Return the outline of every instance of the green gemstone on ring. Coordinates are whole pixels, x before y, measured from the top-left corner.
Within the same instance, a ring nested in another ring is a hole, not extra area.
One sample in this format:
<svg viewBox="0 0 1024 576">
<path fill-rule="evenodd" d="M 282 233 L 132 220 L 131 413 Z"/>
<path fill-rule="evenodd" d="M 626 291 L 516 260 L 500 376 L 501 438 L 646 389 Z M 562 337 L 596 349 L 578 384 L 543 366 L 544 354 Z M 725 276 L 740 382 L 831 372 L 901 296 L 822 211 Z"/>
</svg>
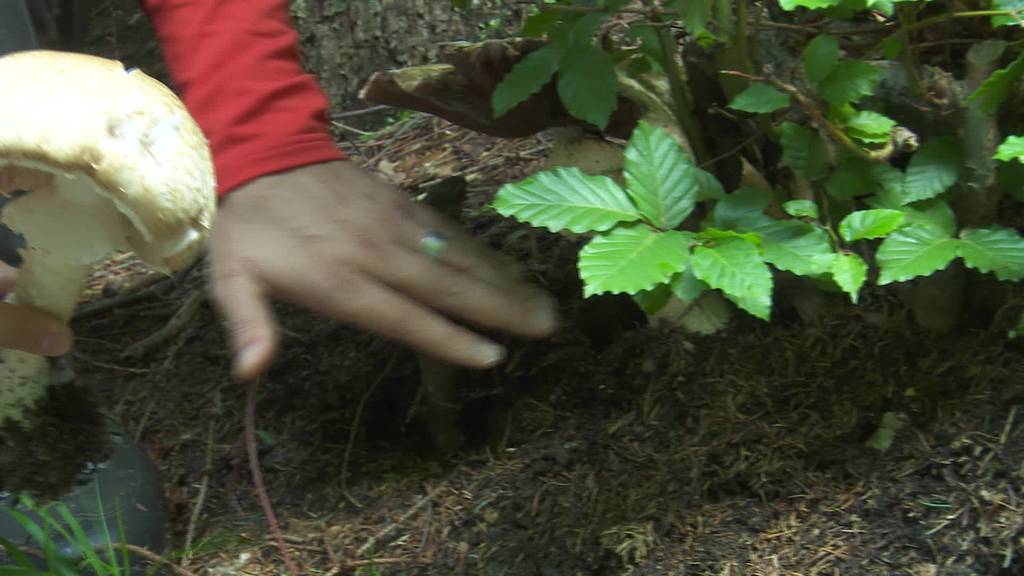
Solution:
<svg viewBox="0 0 1024 576">
<path fill-rule="evenodd" d="M 448 244 L 447 238 L 442 234 L 438 232 L 429 232 L 422 237 L 420 241 L 420 248 L 423 253 L 429 257 L 434 259 L 439 258 L 443 255 L 447 248 Z"/>
</svg>

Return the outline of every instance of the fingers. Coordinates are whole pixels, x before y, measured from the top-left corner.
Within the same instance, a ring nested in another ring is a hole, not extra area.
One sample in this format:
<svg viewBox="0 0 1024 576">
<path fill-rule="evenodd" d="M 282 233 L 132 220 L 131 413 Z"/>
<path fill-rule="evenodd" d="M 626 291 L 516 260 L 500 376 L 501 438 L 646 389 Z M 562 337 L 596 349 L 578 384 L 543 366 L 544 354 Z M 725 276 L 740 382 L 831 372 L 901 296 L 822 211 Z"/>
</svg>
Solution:
<svg viewBox="0 0 1024 576">
<path fill-rule="evenodd" d="M 0 349 L 15 349 L 30 353 L 48 356 L 58 356 L 66 353 L 71 349 L 73 339 L 70 329 L 58 320 L 30 307 L 0 303 Z"/>
<path fill-rule="evenodd" d="M 73 338 L 71 331 L 65 324 L 34 308 L 0 302 L 0 349 L 15 349 L 30 353 L 48 356 L 58 356 L 66 353 L 71 349 Z M 0 262 L 0 299 L 8 292 L 14 288 L 18 270 Z"/>
<path fill-rule="evenodd" d="M 215 261 L 210 266 L 212 296 L 215 304 L 225 322 L 234 356 L 233 377 L 244 382 L 256 377 L 268 368 L 277 349 L 278 339 L 273 315 L 268 298 L 261 288 L 261 284 L 256 277 L 244 268 L 230 265 L 224 266 Z"/>
<path fill-rule="evenodd" d="M 397 250 L 393 257 L 381 261 L 374 275 L 392 287 L 430 306 L 478 325 L 504 330 L 523 336 L 538 337 L 549 335 L 557 328 L 558 318 L 553 299 L 537 288 L 517 280 L 489 281 L 446 265 L 444 260 L 436 261 L 419 254 Z"/>
<path fill-rule="evenodd" d="M 431 356 L 470 368 L 487 369 L 501 362 L 505 355 L 504 348 L 446 319 L 432 310 L 361 274 L 351 273 L 341 276 L 336 270 L 322 274 L 310 284 L 286 290 L 280 295 L 287 300 L 303 302 L 313 310 L 403 343 Z"/>
</svg>

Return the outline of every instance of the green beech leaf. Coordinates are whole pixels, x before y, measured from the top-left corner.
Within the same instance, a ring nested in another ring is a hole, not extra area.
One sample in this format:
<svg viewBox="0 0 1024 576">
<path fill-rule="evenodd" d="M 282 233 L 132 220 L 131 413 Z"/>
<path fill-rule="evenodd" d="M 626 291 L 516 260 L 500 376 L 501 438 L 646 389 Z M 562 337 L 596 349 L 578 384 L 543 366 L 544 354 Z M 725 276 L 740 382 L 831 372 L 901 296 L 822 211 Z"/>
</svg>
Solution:
<svg viewBox="0 0 1024 576">
<path fill-rule="evenodd" d="M 715 240 L 740 238 L 754 245 L 760 245 L 761 241 L 761 237 L 757 234 L 752 232 L 741 232 L 734 230 L 725 230 L 709 227 L 700 231 L 697 235 L 698 240 L 702 241 L 707 240 Z"/>
<path fill-rule="evenodd" d="M 960 237 L 959 254 L 967 266 L 983 273 L 994 272 L 999 280 L 1024 281 L 1024 241 L 1019 232 L 1010 228 L 994 226 L 989 228 L 965 230 Z"/>
<path fill-rule="evenodd" d="M 996 167 L 998 185 L 1001 190 L 1019 202 L 1024 202 L 1024 163 L 1019 161 L 1015 162 L 999 162 Z"/>
<path fill-rule="evenodd" d="M 614 61 L 611 55 L 601 49 L 591 45 L 586 45 L 572 49 L 566 53 L 559 66 L 558 93 L 568 112 L 577 118 L 593 124 L 599 128 L 604 129 L 617 103 L 618 87 Z"/>
<path fill-rule="evenodd" d="M 791 216 L 799 218 L 806 218 L 817 219 L 819 215 L 818 207 L 813 201 L 809 200 L 797 199 L 799 200 L 791 200 L 783 203 L 782 207 L 785 212 Z"/>
<path fill-rule="evenodd" d="M 505 184 L 496 195 L 492 206 L 503 216 L 512 217 L 539 227 L 545 227 L 553 232 L 568 230 L 577 233 L 608 230 L 618 223 L 638 220 L 642 217 L 623 190 L 609 177 L 588 175 L 576 168 L 557 168 L 553 170 L 540 172 L 520 182 Z"/>
<path fill-rule="evenodd" d="M 772 290 L 773 286 L 771 272 L 759 253 L 757 247 L 743 239 L 726 239 L 716 241 L 709 246 L 697 246 L 690 261 L 695 276 L 713 288 L 721 290 L 726 296 L 740 307 L 755 316 L 767 320 L 770 314 Z"/>
<path fill-rule="evenodd" d="M 838 5 L 842 0 L 780 0 L 779 3 L 780 7 L 784 10 L 791 11 L 801 7 L 811 9 L 818 9 L 829 8 Z"/>
<path fill-rule="evenodd" d="M 659 284 L 668 283 L 673 276 L 686 268 L 690 257 L 689 246 L 693 238 L 692 234 L 679 231 L 657 232 L 644 225 L 629 225 L 615 228 L 610 232 L 597 236 L 580 250 L 578 266 L 580 277 L 583 281 L 585 297 L 607 292 L 632 294 L 645 290 L 650 290 Z"/>
<path fill-rule="evenodd" d="M 827 34 L 821 34 L 813 38 L 808 44 L 803 53 L 804 74 L 810 82 L 816 86 L 830 74 L 839 62 L 839 46 L 836 38 Z"/>
<path fill-rule="evenodd" d="M 878 185 L 870 175 L 869 168 L 870 162 L 861 158 L 847 157 L 842 159 L 829 175 L 826 181 L 825 187 L 829 196 L 836 199 L 849 199 L 872 194 L 878 190 Z M 899 173 L 900 184 L 902 181 L 902 173 Z"/>
<path fill-rule="evenodd" d="M 786 121 L 781 128 L 781 141 L 783 149 L 783 158 L 787 165 L 802 177 L 812 181 L 824 178 L 827 172 L 827 156 L 826 149 L 818 133 L 811 129 Z"/>
<path fill-rule="evenodd" d="M 915 203 L 899 208 L 905 215 L 904 225 L 910 225 L 932 227 L 944 235 L 951 236 L 955 233 L 957 227 L 955 214 L 952 208 L 947 202 L 937 199 L 933 199 Z"/>
<path fill-rule="evenodd" d="M 1024 11 L 1024 0 L 992 0 L 992 9 L 998 10 L 1015 11 L 1020 15 L 1021 11 Z M 997 27 L 1011 25 L 1019 25 L 1018 19 L 1004 15 L 992 16 L 992 26 Z"/>
<path fill-rule="evenodd" d="M 765 261 L 779 269 L 803 276 L 813 276 L 825 273 L 829 270 L 834 252 L 832 244 L 827 233 L 819 227 L 809 223 L 795 220 L 777 220 L 767 217 L 765 222 L 750 229 L 755 234 L 760 237 L 761 250 Z"/>
<path fill-rule="evenodd" d="M 994 157 L 997 160 L 1008 162 L 1013 160 L 1024 161 L 1024 136 L 1008 136 L 998 147 Z"/>
<path fill-rule="evenodd" d="M 873 94 L 875 87 L 881 78 L 881 69 L 867 62 L 856 60 L 843 60 L 838 63 L 828 75 L 819 83 L 818 92 L 822 98 L 833 105 L 840 106 L 856 102 L 867 96 Z"/>
<path fill-rule="evenodd" d="M 765 83 L 754 82 L 747 89 L 740 93 L 729 103 L 728 107 L 738 110 L 753 113 L 770 113 L 789 106 L 791 101 L 788 95 Z"/>
<path fill-rule="evenodd" d="M 549 44 L 528 54 L 521 60 L 505 75 L 492 94 L 492 107 L 496 118 L 502 116 L 513 108 L 541 90 L 552 78 L 558 69 L 564 54 L 561 48 L 553 44 Z"/>
<path fill-rule="evenodd" d="M 711 19 L 711 0 L 675 0 L 672 4 L 673 9 L 677 11 L 687 32 L 697 37 L 704 36 L 710 36 L 707 26 Z"/>
<path fill-rule="evenodd" d="M 521 33 L 524 37 L 542 37 L 554 28 L 561 20 L 562 14 L 556 11 L 544 11 L 532 15 L 526 18 Z"/>
<path fill-rule="evenodd" d="M 925 276 L 944 268 L 957 256 L 959 242 L 934 227 L 918 226 L 909 226 L 891 233 L 880 245 L 876 254 L 876 260 L 880 269 L 880 275 L 878 281 L 880 285 L 904 281 L 920 276 Z"/>
<path fill-rule="evenodd" d="M 673 294 L 678 298 L 684 302 L 693 302 L 706 291 L 710 288 L 708 285 L 694 275 L 691 267 L 689 267 L 681 273 L 676 275 L 671 281 L 669 286 Z"/>
<path fill-rule="evenodd" d="M 924 143 L 912 157 L 905 173 L 900 201 L 904 204 L 933 198 L 943 193 L 956 182 L 959 177 L 963 161 L 963 155 L 958 140 L 951 138 L 941 138 Z"/>
<path fill-rule="evenodd" d="M 628 193 L 643 215 L 658 228 L 670 229 L 679 225 L 693 210 L 700 191 L 700 185 L 693 173 L 696 169 L 690 162 L 686 153 L 676 140 L 663 130 L 643 121 L 634 130 L 625 151 L 624 174 Z"/>
<path fill-rule="evenodd" d="M 845 121 L 846 131 L 853 137 L 868 143 L 884 143 L 889 141 L 891 131 L 896 125 L 896 121 L 879 113 L 871 111 L 858 111 Z"/>
<path fill-rule="evenodd" d="M 751 187 L 743 187 L 725 196 L 715 204 L 708 224 L 721 229 L 749 229 L 770 218 L 763 213 L 771 201 L 771 193 L 762 189 Z"/>
<path fill-rule="evenodd" d="M 852 212 L 841 221 L 839 227 L 839 232 L 842 238 L 848 242 L 864 239 L 882 238 L 895 230 L 904 222 L 905 215 L 904 211 L 889 209 L 872 209 Z"/>
<path fill-rule="evenodd" d="M 859 292 L 867 278 L 867 266 L 861 257 L 853 253 L 843 253 L 837 254 L 832 263 L 831 273 L 834 280 L 844 292 L 850 295 L 851 301 L 856 304 L 859 297 Z"/>
<path fill-rule="evenodd" d="M 688 169 L 689 173 L 688 177 L 693 179 L 698 187 L 697 201 L 701 201 L 711 199 L 719 200 L 725 197 L 725 191 L 720 181 L 711 173 L 695 166 L 691 164 Z M 690 159 L 687 155 L 687 161 L 690 162 Z"/>
<path fill-rule="evenodd" d="M 1024 53 L 1021 53 L 1011 64 L 1004 68 L 996 70 L 972 93 L 968 97 L 968 102 L 978 102 L 982 110 L 989 114 L 994 113 L 998 108 L 1011 94 L 1014 86 L 1024 73 Z"/>
<path fill-rule="evenodd" d="M 646 315 L 651 316 L 657 313 L 665 307 L 673 293 L 669 286 L 665 284 L 660 284 L 650 290 L 643 290 L 632 295 L 633 299 Z"/>
</svg>

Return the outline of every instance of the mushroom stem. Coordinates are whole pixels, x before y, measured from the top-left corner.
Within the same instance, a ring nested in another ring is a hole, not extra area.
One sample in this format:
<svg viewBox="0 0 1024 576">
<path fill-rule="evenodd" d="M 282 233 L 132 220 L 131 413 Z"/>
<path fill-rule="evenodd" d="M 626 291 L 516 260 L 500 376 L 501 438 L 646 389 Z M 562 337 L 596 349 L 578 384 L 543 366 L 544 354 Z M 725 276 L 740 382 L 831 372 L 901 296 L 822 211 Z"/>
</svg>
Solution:
<svg viewBox="0 0 1024 576">
<path fill-rule="evenodd" d="M 35 250 L 25 250 L 16 290 L 8 299 L 13 303 L 30 305 L 47 312 L 65 322 L 69 321 L 77 301 L 89 267 L 70 264 L 61 258 Z M 44 397 L 51 380 L 49 360 L 45 357 L 14 350 L 0 350 L 0 427 L 9 421 L 21 422 L 26 411 L 40 399 Z"/>
</svg>

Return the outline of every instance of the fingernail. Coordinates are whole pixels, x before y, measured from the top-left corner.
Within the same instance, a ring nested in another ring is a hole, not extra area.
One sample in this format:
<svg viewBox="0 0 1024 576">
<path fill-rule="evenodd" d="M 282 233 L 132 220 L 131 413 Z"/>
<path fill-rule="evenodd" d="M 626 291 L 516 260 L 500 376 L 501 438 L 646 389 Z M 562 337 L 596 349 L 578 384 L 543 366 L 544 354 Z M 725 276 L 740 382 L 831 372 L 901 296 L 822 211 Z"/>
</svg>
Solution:
<svg viewBox="0 0 1024 576">
<path fill-rule="evenodd" d="M 41 353 L 47 356 L 58 356 L 67 352 L 70 347 L 70 338 L 68 334 L 61 332 L 50 332 L 45 334 L 39 344 Z"/>
<path fill-rule="evenodd" d="M 243 379 L 247 379 L 252 376 L 257 364 L 260 360 L 259 356 L 261 352 L 259 344 L 251 344 L 242 348 L 236 355 L 234 370 L 236 378 Z"/>
<path fill-rule="evenodd" d="M 478 347 L 475 355 L 479 362 L 485 367 L 491 367 L 498 364 L 506 358 L 506 351 L 504 347 L 494 344 L 485 344 Z"/>
<path fill-rule="evenodd" d="M 558 313 L 556 308 L 552 302 L 545 300 L 542 304 L 536 307 L 531 316 L 532 323 L 536 327 L 538 332 L 545 334 L 552 332 L 557 328 L 560 321 Z"/>
</svg>

